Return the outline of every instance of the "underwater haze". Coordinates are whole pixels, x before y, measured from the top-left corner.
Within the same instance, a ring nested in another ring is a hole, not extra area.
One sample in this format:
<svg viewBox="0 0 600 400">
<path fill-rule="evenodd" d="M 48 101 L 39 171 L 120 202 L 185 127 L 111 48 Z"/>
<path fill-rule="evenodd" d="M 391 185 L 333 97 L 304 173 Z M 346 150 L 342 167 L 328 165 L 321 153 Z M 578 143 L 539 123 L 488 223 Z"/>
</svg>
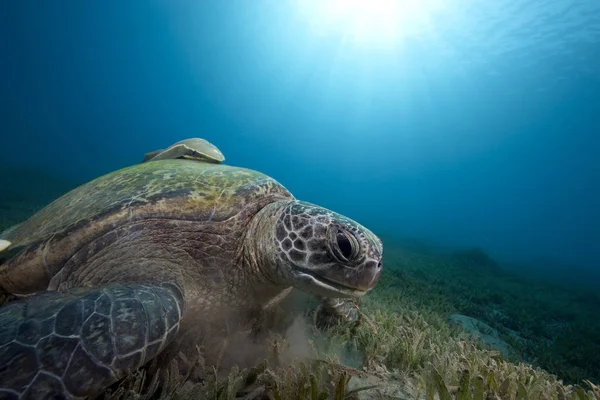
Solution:
<svg viewBox="0 0 600 400">
<path fill-rule="evenodd" d="M 554 270 L 558 274 L 600 278 L 600 3 L 596 0 L 540 0 L 520 2 L 506 0 L 380 1 L 383 10 L 348 11 L 341 4 L 326 6 L 327 1 L 143 1 L 5 1 L 0 5 L 1 163 L 12 172 L 27 167 L 77 184 L 140 161 L 145 153 L 190 137 L 203 137 L 219 147 L 229 164 L 259 170 L 277 179 L 298 198 L 325 206 L 357 220 L 384 237 L 414 238 L 448 248 L 480 247 L 507 265 Z M 5 185 L 3 191 L 28 189 L 26 180 L 18 188 Z"/>
</svg>

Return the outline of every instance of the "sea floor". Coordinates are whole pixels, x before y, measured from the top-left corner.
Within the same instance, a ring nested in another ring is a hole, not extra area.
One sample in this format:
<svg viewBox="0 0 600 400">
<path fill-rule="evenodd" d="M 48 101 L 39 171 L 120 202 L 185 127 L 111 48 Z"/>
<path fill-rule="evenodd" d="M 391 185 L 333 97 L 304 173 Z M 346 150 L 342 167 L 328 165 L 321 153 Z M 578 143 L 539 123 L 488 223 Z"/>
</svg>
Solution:
<svg viewBox="0 0 600 400">
<path fill-rule="evenodd" d="M 73 188 L 82 183 L 67 181 L 59 178 L 52 174 L 40 171 L 18 168 L 0 164 L 0 173 L 2 177 L 2 183 L 0 187 L 0 232 L 8 228 L 13 225 L 21 222 L 40 209 Z"/>
<path fill-rule="evenodd" d="M 199 384 L 184 381 L 175 366 L 154 375 L 157 382 L 142 373 L 123 383 L 113 398 L 136 398 L 137 394 L 150 391 L 180 398 L 316 398 L 374 398 L 389 399 L 432 398 L 434 392 L 441 398 L 509 398 L 579 398 L 600 399 L 600 391 L 593 383 L 600 384 L 600 293 L 588 287 L 536 279 L 535 274 L 520 274 L 506 270 L 478 248 L 441 252 L 419 242 L 392 237 L 383 237 L 385 248 L 384 273 L 377 288 L 360 302 L 361 316 L 359 324 L 318 329 L 312 323 L 312 311 L 308 307 L 299 319 L 303 334 L 288 330 L 286 334 L 272 337 L 271 351 L 252 368 L 231 370 L 229 374 L 214 374 L 209 366 L 201 366 L 209 377 Z M 0 202 L 0 231 L 20 222 L 76 185 L 38 171 L 26 171 L 0 166 L 3 180 Z"/>
</svg>

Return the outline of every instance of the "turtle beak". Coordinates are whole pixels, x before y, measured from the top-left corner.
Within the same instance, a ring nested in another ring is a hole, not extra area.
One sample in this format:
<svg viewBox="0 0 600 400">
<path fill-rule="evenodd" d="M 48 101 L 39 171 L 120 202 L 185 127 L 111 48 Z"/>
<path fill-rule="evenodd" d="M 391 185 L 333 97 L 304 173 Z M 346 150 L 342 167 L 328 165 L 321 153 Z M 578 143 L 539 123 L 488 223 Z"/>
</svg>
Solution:
<svg viewBox="0 0 600 400">
<path fill-rule="evenodd" d="M 370 261 L 358 275 L 356 279 L 355 284 L 357 288 L 366 292 L 374 288 L 377 284 L 381 275 L 383 264 L 382 258 L 377 261 Z"/>
<path fill-rule="evenodd" d="M 365 294 L 376 286 L 381 275 L 383 264 L 382 257 L 375 259 L 369 259 L 357 266 L 350 267 L 345 265 L 339 264 L 329 265 L 313 269 L 309 271 L 301 269 L 302 273 L 311 275 L 320 285 L 331 287 L 352 297 L 357 297 Z"/>
</svg>

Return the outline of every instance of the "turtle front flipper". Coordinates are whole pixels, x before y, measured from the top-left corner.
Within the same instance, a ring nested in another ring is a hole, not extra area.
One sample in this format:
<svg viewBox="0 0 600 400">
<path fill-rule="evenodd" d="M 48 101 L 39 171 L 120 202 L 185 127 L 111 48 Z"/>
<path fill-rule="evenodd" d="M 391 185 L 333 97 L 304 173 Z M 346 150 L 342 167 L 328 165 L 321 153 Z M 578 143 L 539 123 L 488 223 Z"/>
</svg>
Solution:
<svg viewBox="0 0 600 400">
<path fill-rule="evenodd" d="M 183 298 L 179 289 L 173 285 L 117 284 L 99 288 L 74 289 L 67 292 L 49 292 L 11 303 L 0 308 L 0 399 L 41 398 L 67 398 L 92 396 L 143 365 L 156 356 L 177 334 L 183 310 Z"/>
<path fill-rule="evenodd" d="M 341 324 L 356 323 L 359 319 L 359 311 L 358 307 L 352 299 L 321 297 L 321 303 L 316 311 L 317 325 L 325 327 Z"/>
</svg>

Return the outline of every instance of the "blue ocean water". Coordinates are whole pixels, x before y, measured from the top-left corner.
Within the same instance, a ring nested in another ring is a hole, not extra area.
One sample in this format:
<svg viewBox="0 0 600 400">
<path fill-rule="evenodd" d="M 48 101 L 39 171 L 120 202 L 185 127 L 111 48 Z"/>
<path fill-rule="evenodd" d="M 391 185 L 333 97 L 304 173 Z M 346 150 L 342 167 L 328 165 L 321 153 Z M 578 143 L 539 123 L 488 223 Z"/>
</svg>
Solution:
<svg viewBox="0 0 600 400">
<path fill-rule="evenodd" d="M 379 234 L 421 238 L 445 246 L 480 246 L 497 259 L 520 265 L 562 268 L 564 272 L 600 276 L 600 28 L 600 2 L 593 0 L 543 0 L 524 2 L 501 0 L 395 1 L 400 17 L 389 27 L 383 19 L 365 27 L 355 14 L 353 24 L 344 24 L 345 12 L 325 11 L 312 3 L 288 0 L 240 1 L 132 1 L 122 2 L 3 2 L 0 6 L 0 122 L 2 165 L 39 170 L 76 182 L 84 182 L 102 174 L 140 161 L 144 153 L 189 137 L 204 137 L 222 149 L 229 164 L 257 169 L 276 178 L 299 198 L 328 207 L 358 220 Z M 388 27 L 393 38 L 369 36 L 372 30 L 385 35 Z"/>
</svg>

